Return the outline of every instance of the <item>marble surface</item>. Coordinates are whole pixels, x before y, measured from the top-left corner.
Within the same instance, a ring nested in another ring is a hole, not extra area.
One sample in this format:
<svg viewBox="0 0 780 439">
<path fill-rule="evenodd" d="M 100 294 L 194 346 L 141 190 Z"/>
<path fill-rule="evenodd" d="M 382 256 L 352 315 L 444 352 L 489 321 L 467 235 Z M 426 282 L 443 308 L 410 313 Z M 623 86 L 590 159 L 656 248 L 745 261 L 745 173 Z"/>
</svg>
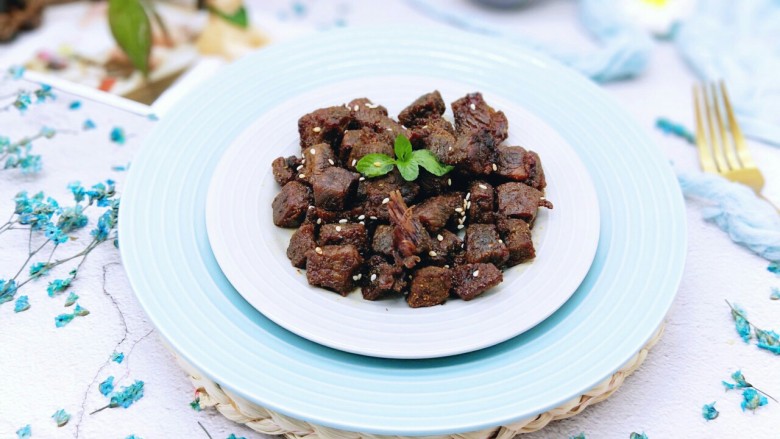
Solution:
<svg viewBox="0 0 780 439">
<path fill-rule="evenodd" d="M 92 253 L 73 288 L 91 314 L 62 328 L 54 328 L 53 317 L 63 312 L 63 298 L 49 299 L 44 280 L 26 285 L 21 293 L 30 296 L 31 309 L 15 315 L 12 302 L 0 306 L 0 382 L 5 393 L 0 400 L 0 437 L 13 437 L 18 428 L 31 423 L 34 437 L 123 438 L 133 433 L 142 438 L 182 437 L 207 438 L 198 421 L 217 439 L 233 434 L 250 438 L 262 436 L 228 421 L 212 410 L 196 412 L 188 405 L 194 396 L 192 387 L 147 320 L 129 288 L 117 250 L 105 244 Z M 740 411 L 741 396 L 736 392 L 725 393 L 719 382 L 740 368 L 750 382 L 773 395 L 780 395 L 780 358 L 742 342 L 737 336 L 724 299 L 741 304 L 755 323 L 766 329 L 780 329 L 780 301 L 769 301 L 770 287 L 780 287 L 780 278 L 766 271 L 767 262 L 733 243 L 715 226 L 701 220 L 698 202 L 687 202 L 689 238 L 688 261 L 678 296 L 668 316 L 665 335 L 640 369 L 608 400 L 586 410 L 583 414 L 551 425 L 527 438 L 565 438 L 583 432 L 590 438 L 627 438 L 631 432 L 646 432 L 650 438 L 692 437 L 697 438 L 776 438 L 780 429 L 780 404 L 772 401 L 754 413 Z M 126 172 L 113 171 L 111 166 L 128 164 L 154 122 L 126 110 L 81 98 L 85 105 L 80 110 L 69 110 L 66 105 L 75 98 L 60 90 L 57 102 L 33 108 L 23 118 L 0 112 L 0 134 L 15 138 L 37 132 L 41 124 L 79 132 L 36 142 L 35 147 L 45 158 L 42 173 L 26 177 L 15 171 L 0 171 L 0 216 L 13 211 L 12 196 L 21 190 L 43 190 L 59 199 L 67 199 L 66 183 L 79 179 L 85 186 L 112 177 L 121 193 Z M 656 118 L 663 116 L 692 126 L 690 88 L 695 79 L 672 46 L 660 41 L 647 74 L 634 80 L 606 85 L 604 89 L 644 126 L 675 169 L 697 170 L 696 150 L 679 139 L 667 137 L 653 128 Z M 303 2 L 306 13 L 298 16 L 289 1 L 271 1 L 249 5 L 256 22 L 279 40 L 334 26 L 411 24 L 440 26 L 401 2 Z M 550 0 L 533 2 L 523 12 L 513 12 L 519 29 L 539 39 L 586 48 L 592 44 L 578 26 L 574 2 Z M 87 414 L 107 402 L 96 387 L 107 375 L 114 375 L 122 386 L 136 379 L 146 381 L 145 397 L 128 409 L 119 408 Z M 766 196 L 780 201 L 780 150 L 752 141 L 749 147 L 767 177 Z M 13 274 L 26 255 L 27 237 L 10 232 L 0 235 L 0 278 Z M 195 77 L 158 102 L 162 114 L 176 97 L 198 82 Z M 707 423 L 700 415 L 702 405 L 716 400 L 720 418 Z M 123 147 L 107 140 L 112 126 L 123 126 L 129 135 Z M 73 415 L 68 425 L 58 429 L 50 416 L 61 407 Z M 48 8 L 47 21 L 38 35 L 45 35 L 47 26 L 74 5 Z M 96 121 L 96 130 L 80 133 L 80 125 L 88 117 Z M 127 355 L 122 365 L 108 361 L 115 349 Z M 36 34 L 30 34 L 16 44 L 35 45 Z M 457 1 L 453 8 L 471 8 L 469 2 Z M 77 241 L 66 245 L 76 249 L 84 245 Z M 212 61 L 208 72 L 219 71 Z M 0 60 L 8 60 L 1 48 Z"/>
</svg>

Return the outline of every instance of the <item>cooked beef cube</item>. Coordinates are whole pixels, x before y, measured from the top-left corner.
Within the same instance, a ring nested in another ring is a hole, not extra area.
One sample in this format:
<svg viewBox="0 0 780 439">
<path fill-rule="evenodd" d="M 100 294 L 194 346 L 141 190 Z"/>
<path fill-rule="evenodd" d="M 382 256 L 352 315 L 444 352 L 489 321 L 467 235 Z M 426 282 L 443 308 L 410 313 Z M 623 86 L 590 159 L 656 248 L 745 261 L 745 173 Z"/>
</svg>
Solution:
<svg viewBox="0 0 780 439">
<path fill-rule="evenodd" d="M 355 277 L 359 274 L 363 260 L 357 248 L 353 245 L 335 245 L 318 247 L 307 253 L 306 273 L 309 284 L 332 290 L 337 292 L 344 296 L 355 288 Z"/>
<path fill-rule="evenodd" d="M 276 226 L 290 228 L 300 226 L 305 216 L 307 210 L 312 201 L 312 190 L 307 186 L 297 181 L 293 181 L 286 184 L 272 201 L 273 221 Z"/>
<path fill-rule="evenodd" d="M 372 252 L 379 254 L 383 254 L 391 257 L 393 253 L 393 226 L 382 224 L 376 227 L 372 241 Z"/>
<path fill-rule="evenodd" d="M 375 131 L 388 134 L 391 136 L 393 140 L 399 135 L 403 134 L 404 136 L 408 138 L 408 130 L 400 124 L 391 118 L 385 116 L 379 118 L 379 120 L 374 123 L 365 125 L 366 126 L 372 127 Z"/>
<path fill-rule="evenodd" d="M 471 93 L 452 103 L 451 106 L 454 114 L 456 130 L 462 135 L 471 131 L 485 129 L 489 131 L 494 140 L 494 144 L 498 144 L 507 138 L 508 124 L 507 119 L 503 112 L 495 110 L 486 103 L 480 93 Z"/>
<path fill-rule="evenodd" d="M 539 156 L 534 151 L 529 151 L 523 158 L 525 167 L 528 170 L 529 176 L 525 181 L 525 183 L 532 187 L 541 191 L 546 187 L 546 182 L 544 173 Z"/>
<path fill-rule="evenodd" d="M 452 150 L 450 150 L 443 161 L 448 164 L 453 165 L 458 164 L 463 171 L 473 174 L 484 175 L 491 174 L 496 166 L 496 156 L 493 138 L 489 132 L 485 130 L 475 130 L 459 136 Z"/>
<path fill-rule="evenodd" d="M 408 127 L 411 127 L 420 124 L 424 124 L 426 119 L 433 115 L 440 116 L 445 112 L 446 106 L 439 91 L 433 91 L 433 92 L 422 95 L 411 104 L 405 108 L 399 113 L 398 118 L 399 122 Z"/>
<path fill-rule="evenodd" d="M 392 156 L 392 147 L 394 139 L 390 133 L 378 133 L 369 128 L 361 128 L 353 130 L 346 130 L 339 149 L 339 156 L 344 166 L 351 170 L 355 170 L 355 165 L 352 164 L 354 159 L 356 163 L 362 156 L 350 159 L 351 151 L 360 145 L 382 143 L 387 144 L 390 148 Z"/>
<path fill-rule="evenodd" d="M 525 180 L 529 177 L 529 170 L 524 162 L 524 158 L 528 152 L 520 146 L 497 146 L 497 174 L 508 179 L 521 182 Z"/>
<path fill-rule="evenodd" d="M 463 252 L 462 243 L 461 239 L 455 234 L 445 229 L 431 237 L 431 250 L 428 255 L 428 261 L 433 265 L 441 266 L 446 265 L 454 265 L 456 256 Z"/>
<path fill-rule="evenodd" d="M 491 224 L 471 224 L 467 227 L 465 236 L 466 250 L 466 256 L 468 263 L 492 263 L 499 267 L 506 263 L 509 256 L 509 252 L 497 233 L 495 225 Z"/>
<path fill-rule="evenodd" d="M 367 233 L 364 225 L 357 223 L 337 223 L 333 224 L 326 224 L 321 227 L 318 241 L 320 246 L 333 245 L 340 245 L 349 244 L 353 245 L 361 251 L 367 249 Z"/>
<path fill-rule="evenodd" d="M 412 280 L 410 290 L 407 296 L 407 303 L 414 308 L 432 306 L 442 304 L 448 299 L 452 284 L 452 274 L 450 269 L 440 267 L 428 266 L 420 269 L 415 272 Z"/>
<path fill-rule="evenodd" d="M 349 198 L 354 197 L 356 189 L 359 175 L 351 172 L 339 167 L 330 167 L 312 177 L 312 182 L 315 204 L 315 206 L 331 210 L 341 210 L 347 207 Z"/>
<path fill-rule="evenodd" d="M 412 144 L 414 149 L 429 149 L 440 161 L 444 162 L 453 152 L 457 139 L 454 130 L 449 122 L 442 118 L 433 118 L 428 121 L 428 124 L 417 127 L 410 131 L 409 139 Z"/>
<path fill-rule="evenodd" d="M 292 264 L 294 266 L 298 268 L 306 268 L 307 252 L 314 249 L 316 246 L 315 235 L 315 228 L 314 224 L 305 221 L 294 233 L 291 238 L 286 253 Z"/>
<path fill-rule="evenodd" d="M 502 273 L 495 265 L 488 263 L 486 263 L 460 265 L 453 270 L 453 291 L 462 299 L 466 301 L 471 300 L 491 288 L 499 284 L 503 279 Z"/>
<path fill-rule="evenodd" d="M 421 223 L 413 213 L 413 210 L 406 206 L 399 190 L 391 192 L 387 206 L 390 222 L 394 225 L 393 236 L 393 245 L 394 257 L 397 264 L 401 264 L 408 268 L 413 268 L 420 260 L 419 254 L 427 254 L 430 250 L 430 237 Z"/>
<path fill-rule="evenodd" d="M 379 116 L 388 116 L 388 111 L 384 106 L 373 103 L 370 99 L 364 97 L 354 99 L 346 105 L 350 110 L 353 117 L 360 119 L 363 114 Z"/>
<path fill-rule="evenodd" d="M 444 228 L 454 215 L 463 213 L 463 206 L 464 202 L 462 193 L 448 193 L 443 195 L 437 196 L 430 198 L 413 208 L 414 215 L 429 232 L 434 233 Z M 460 209 L 459 213 L 456 209 Z"/>
<path fill-rule="evenodd" d="M 493 186 L 484 181 L 477 180 L 472 182 L 469 188 L 470 197 L 469 200 L 468 216 L 470 223 L 493 223 L 495 220 L 495 198 Z"/>
<path fill-rule="evenodd" d="M 387 116 L 385 107 L 371 109 L 367 107 L 358 105 L 358 111 L 354 111 L 354 104 L 351 111 L 351 122 L 348 127 L 352 129 L 368 128 L 378 133 L 389 135 L 394 139 L 400 134 L 406 135 L 406 130 L 398 122 Z"/>
<path fill-rule="evenodd" d="M 511 218 L 500 218 L 497 222 L 497 228 L 509 252 L 509 257 L 506 264 L 508 266 L 513 266 L 534 258 L 535 256 L 535 251 L 532 239 L 531 231 L 529 225 L 523 220 Z"/>
<path fill-rule="evenodd" d="M 421 196 L 428 197 L 439 195 L 448 191 L 451 187 L 448 182 L 452 177 L 448 174 L 441 176 L 436 176 L 423 169 L 420 169 L 419 175 L 416 181 L 420 185 Z"/>
<path fill-rule="evenodd" d="M 301 181 L 311 182 L 313 177 L 326 169 L 333 167 L 336 163 L 335 156 L 331 147 L 325 143 L 320 143 L 307 148 L 302 151 L 303 163 L 303 167 L 298 173 L 297 178 Z"/>
<path fill-rule="evenodd" d="M 295 180 L 298 173 L 296 168 L 300 165 L 300 161 L 296 156 L 291 156 L 286 158 L 282 157 L 275 159 L 272 163 L 272 171 L 275 181 L 281 186 L 283 186 L 289 182 Z"/>
<path fill-rule="evenodd" d="M 343 106 L 333 106 L 335 107 L 322 108 L 301 117 L 298 122 L 298 127 L 301 147 L 305 149 L 320 143 L 327 143 L 335 148 L 340 142 L 344 131 L 347 127 L 350 121 L 350 111 Z"/>
<path fill-rule="evenodd" d="M 365 217 L 361 218 L 363 214 L 363 210 L 362 206 L 357 206 L 348 210 L 329 210 L 317 207 L 311 208 L 307 211 L 306 220 L 313 223 L 320 224 L 336 223 L 342 220 L 362 221 Z"/>
<path fill-rule="evenodd" d="M 554 208 L 551 202 L 543 198 L 543 193 L 523 183 L 510 182 L 501 185 L 497 187 L 498 207 L 498 211 L 501 215 L 509 217 L 522 219 L 530 224 L 534 221 L 539 207 Z"/>
<path fill-rule="evenodd" d="M 397 169 L 383 176 L 364 180 L 359 182 L 358 191 L 358 198 L 364 202 L 365 215 L 373 220 L 375 218 L 386 222 L 389 218 L 387 209 L 390 193 L 396 190 L 400 190 L 402 196 L 407 204 L 411 204 L 419 192 L 419 186 L 414 182 L 409 182 L 403 179 Z"/>
<path fill-rule="evenodd" d="M 345 162 L 348 169 L 353 170 L 357 168 L 351 164 L 353 163 L 357 164 L 358 161 L 366 155 L 376 153 L 384 154 L 395 158 L 394 149 L 391 144 L 383 142 L 375 142 L 373 143 L 358 143 L 352 148 Z"/>
<path fill-rule="evenodd" d="M 406 276 L 402 268 L 388 263 L 382 256 L 374 255 L 368 261 L 368 269 L 366 273 L 362 275 L 362 287 L 361 292 L 364 299 L 369 300 L 377 300 L 392 294 L 400 294 L 407 286 Z"/>
</svg>

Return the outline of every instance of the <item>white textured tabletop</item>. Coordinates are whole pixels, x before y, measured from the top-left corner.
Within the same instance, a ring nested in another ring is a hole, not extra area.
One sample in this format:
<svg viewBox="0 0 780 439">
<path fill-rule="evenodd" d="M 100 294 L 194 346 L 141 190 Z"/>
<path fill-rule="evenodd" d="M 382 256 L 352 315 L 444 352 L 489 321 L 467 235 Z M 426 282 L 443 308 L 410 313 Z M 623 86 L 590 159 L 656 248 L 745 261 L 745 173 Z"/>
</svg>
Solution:
<svg viewBox="0 0 780 439">
<path fill-rule="evenodd" d="M 214 438 L 262 436 L 231 422 L 212 410 L 195 411 L 190 404 L 194 397 L 192 386 L 145 317 L 128 284 L 117 250 L 108 242 L 91 253 L 72 288 L 80 297 L 79 304 L 91 313 L 57 329 L 53 317 L 73 309 L 63 307 L 64 297 L 48 298 L 46 282 L 63 276 L 72 266 L 24 286 L 17 295 L 28 295 L 31 308 L 15 314 L 13 302 L 0 305 L 0 438 L 12 438 L 20 427 L 30 424 L 33 437 L 124 438 L 134 433 L 138 438 L 207 438 L 198 421 Z M 725 392 L 721 382 L 740 368 L 752 385 L 780 397 L 780 357 L 740 340 L 724 299 L 741 304 L 754 324 L 765 329 L 780 329 L 780 301 L 769 300 L 771 287 L 780 287 L 780 277 L 767 271 L 768 262 L 734 243 L 718 227 L 701 219 L 700 203 L 688 200 L 688 260 L 678 296 L 668 316 L 665 334 L 643 365 L 611 398 L 568 420 L 556 422 L 527 438 L 566 438 L 583 432 L 589 438 L 628 438 L 631 432 L 645 432 L 649 438 L 780 438 L 780 403 L 773 401 L 753 412 L 740 410 L 741 394 L 737 391 Z M 57 90 L 57 101 L 33 107 L 21 118 L 14 111 L 0 112 L 0 135 L 14 140 L 37 133 L 43 124 L 63 131 L 51 139 L 35 141 L 35 150 L 44 157 L 42 172 L 25 176 L 17 170 L 0 170 L 0 219 L 14 210 L 13 196 L 20 191 L 43 191 L 63 202 L 70 198 L 66 185 L 76 179 L 86 186 L 111 178 L 121 193 L 126 172 L 111 169 L 131 162 L 153 120 Z M 665 136 L 653 127 L 657 118 L 662 116 L 692 126 L 691 86 L 695 79 L 673 47 L 660 41 L 647 72 L 639 78 L 603 86 L 642 125 L 677 170 L 699 170 L 694 148 L 680 139 Z M 382 2 L 382 14 L 376 14 L 379 2 L 340 2 L 309 4 L 310 16 L 281 23 L 279 11 L 291 12 L 291 2 L 278 1 L 252 7 L 253 15 L 274 34 L 286 36 L 308 32 L 323 24 L 311 15 L 341 17 L 348 25 L 411 24 L 437 25 L 403 2 Z M 572 1 L 537 2 L 518 18 L 519 29 L 540 39 L 588 47 L 588 38 L 580 30 Z M 139 379 L 145 382 L 144 397 L 127 409 L 116 408 L 88 414 L 107 404 L 97 385 L 111 374 L 120 387 Z M 13 230 L 0 234 L 0 280 L 12 277 L 28 253 L 27 234 Z M 767 178 L 766 196 L 780 201 L 780 151 L 774 147 L 750 141 L 750 148 Z M 76 241 L 63 246 L 63 254 L 80 250 L 89 240 L 89 231 L 101 210 L 90 210 L 90 224 Z M 701 415 L 702 405 L 715 401 L 720 417 L 706 422 Z M 113 126 L 124 127 L 128 140 L 121 146 L 108 140 Z M 50 416 L 60 408 L 73 415 L 69 423 L 59 429 Z M 51 20 L 68 15 L 68 7 L 52 7 L 46 12 Z M 95 130 L 80 130 L 87 117 L 95 121 Z M 114 351 L 125 354 L 122 364 L 109 360 Z M 68 109 L 69 103 L 79 98 L 84 104 L 77 110 Z M 26 37 L 18 44 L 28 44 L 35 36 Z"/>
</svg>

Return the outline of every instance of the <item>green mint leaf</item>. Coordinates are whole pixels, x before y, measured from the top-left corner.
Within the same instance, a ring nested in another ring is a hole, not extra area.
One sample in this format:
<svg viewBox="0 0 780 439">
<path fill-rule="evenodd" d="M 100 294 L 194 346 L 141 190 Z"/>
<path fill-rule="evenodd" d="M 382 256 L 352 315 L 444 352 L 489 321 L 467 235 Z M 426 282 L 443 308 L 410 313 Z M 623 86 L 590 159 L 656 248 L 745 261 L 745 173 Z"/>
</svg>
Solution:
<svg viewBox="0 0 780 439">
<path fill-rule="evenodd" d="M 436 176 L 441 176 L 446 174 L 451 171 L 454 167 L 449 165 L 442 164 L 434 154 L 430 151 L 425 149 L 417 150 L 412 152 L 412 161 L 425 169 L 432 174 Z"/>
<path fill-rule="evenodd" d="M 240 28 L 245 29 L 249 26 L 249 21 L 246 9 L 243 5 L 238 9 L 235 12 L 229 13 L 222 11 L 211 5 L 207 5 L 208 10 L 213 14 L 214 14 L 226 21 Z"/>
<path fill-rule="evenodd" d="M 398 162 L 397 166 L 403 179 L 409 181 L 414 181 L 418 177 L 419 173 L 419 168 L 418 164 L 415 160 L 411 160 L 407 162 Z"/>
<path fill-rule="evenodd" d="M 403 135 L 404 134 L 400 134 L 395 138 L 394 151 L 398 162 L 407 162 L 411 160 L 412 146 L 408 138 Z"/>
<path fill-rule="evenodd" d="M 149 60 L 152 44 L 152 31 L 150 21 L 144 8 L 139 0 L 109 0 L 108 17 L 111 31 L 117 43 L 128 57 L 134 66 L 147 76 L 149 72 Z"/>
<path fill-rule="evenodd" d="M 369 154 L 361 158 L 356 165 L 356 168 L 360 173 L 369 178 L 377 177 L 386 174 L 392 170 L 395 163 L 395 160 L 384 154 L 375 153 L 373 154 Z"/>
</svg>

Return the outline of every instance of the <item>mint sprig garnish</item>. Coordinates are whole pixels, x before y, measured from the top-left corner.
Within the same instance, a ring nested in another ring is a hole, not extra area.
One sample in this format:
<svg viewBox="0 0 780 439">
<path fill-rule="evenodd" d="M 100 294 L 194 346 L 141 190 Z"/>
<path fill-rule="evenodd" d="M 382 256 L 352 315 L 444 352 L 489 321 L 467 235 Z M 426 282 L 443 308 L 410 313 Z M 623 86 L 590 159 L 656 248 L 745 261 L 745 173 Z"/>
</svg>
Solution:
<svg viewBox="0 0 780 439">
<path fill-rule="evenodd" d="M 408 138 L 401 134 L 396 137 L 394 145 L 395 159 L 385 154 L 376 153 L 367 155 L 361 158 L 356 165 L 356 169 L 367 178 L 372 178 L 384 175 L 392 171 L 393 167 L 397 167 L 402 177 L 407 181 L 414 181 L 419 175 L 419 167 L 422 167 L 433 175 L 440 176 L 445 175 L 455 167 L 448 165 L 442 164 L 430 150 L 412 150 L 412 146 Z"/>
</svg>

